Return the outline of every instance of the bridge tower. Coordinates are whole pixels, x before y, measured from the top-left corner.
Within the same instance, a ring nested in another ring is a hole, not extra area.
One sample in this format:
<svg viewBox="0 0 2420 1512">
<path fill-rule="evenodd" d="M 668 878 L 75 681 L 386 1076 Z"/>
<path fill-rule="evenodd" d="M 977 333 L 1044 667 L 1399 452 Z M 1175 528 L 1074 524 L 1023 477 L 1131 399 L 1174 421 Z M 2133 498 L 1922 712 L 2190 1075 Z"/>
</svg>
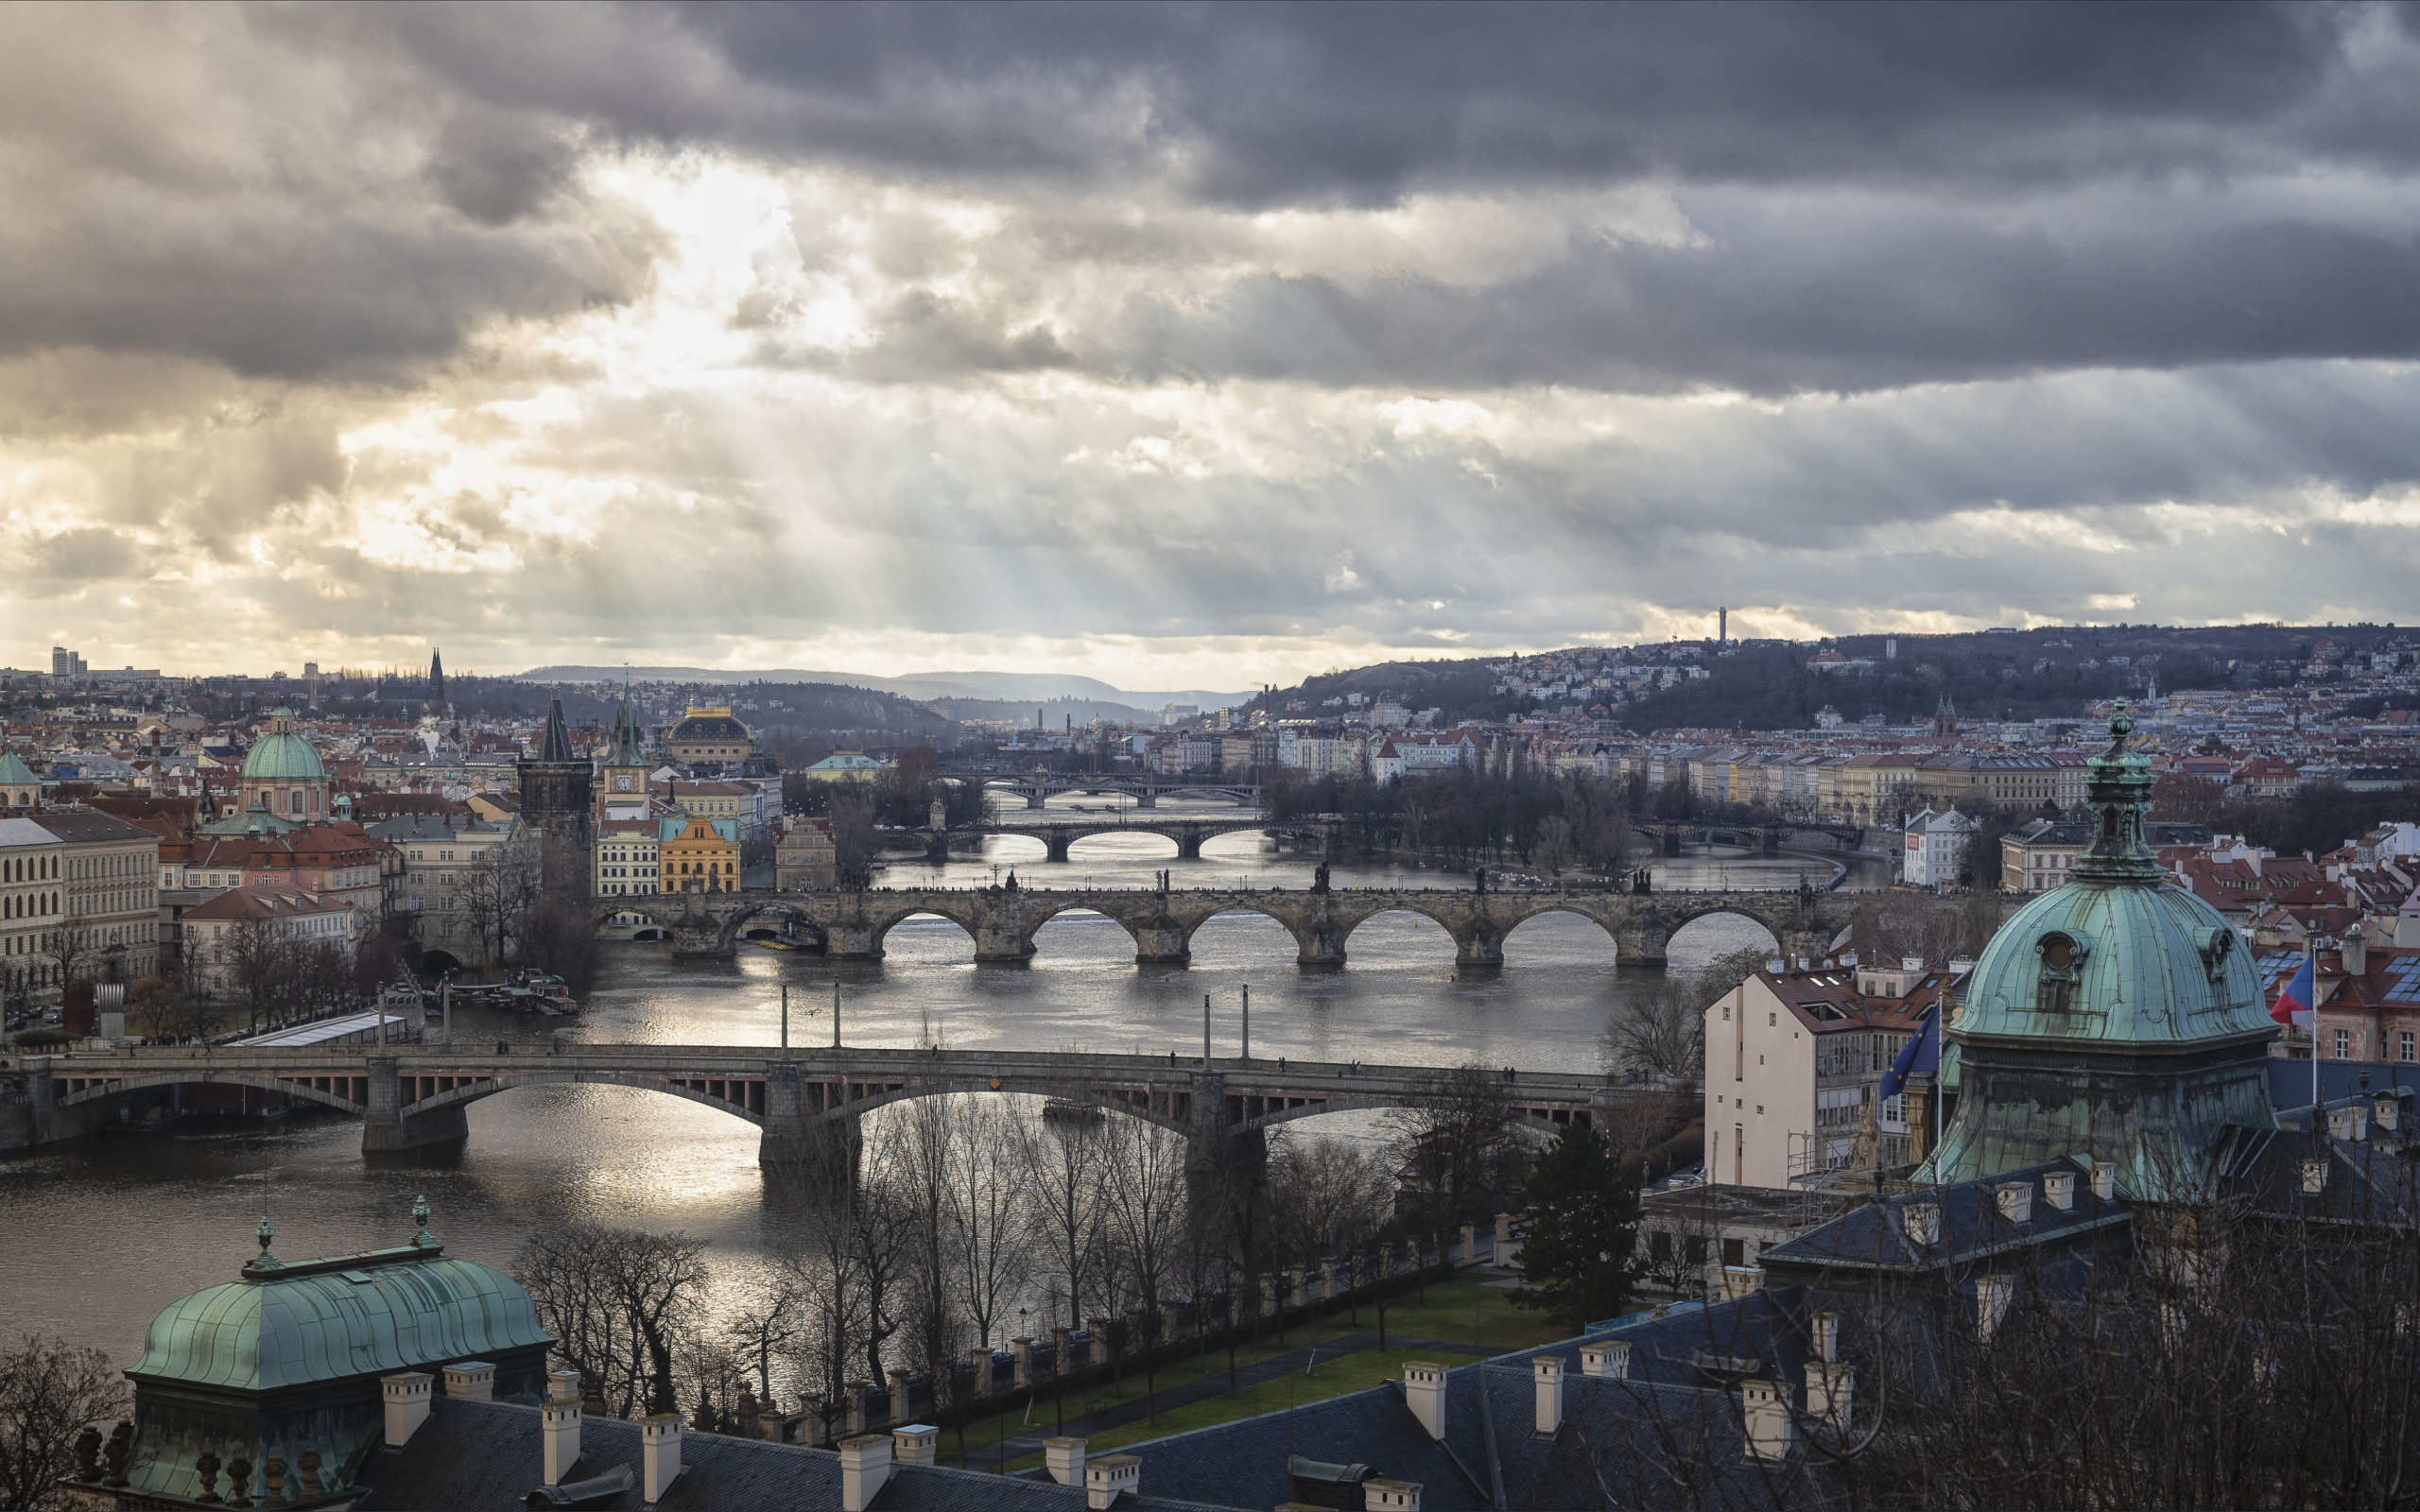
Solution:
<svg viewBox="0 0 2420 1512">
<path fill-rule="evenodd" d="M 515 761 L 522 816 L 539 837 L 544 882 L 548 894 L 585 897 L 589 882 L 593 775 L 589 761 L 572 749 L 560 698 L 550 698 L 548 717 L 533 755 Z"/>
</svg>

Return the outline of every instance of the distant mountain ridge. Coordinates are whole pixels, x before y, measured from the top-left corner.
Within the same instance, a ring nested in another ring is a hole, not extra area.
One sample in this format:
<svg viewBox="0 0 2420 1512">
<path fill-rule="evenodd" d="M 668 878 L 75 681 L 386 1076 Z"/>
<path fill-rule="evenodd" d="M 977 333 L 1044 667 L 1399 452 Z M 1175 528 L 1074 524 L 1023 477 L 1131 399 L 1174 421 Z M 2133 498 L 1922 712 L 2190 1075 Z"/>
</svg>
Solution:
<svg viewBox="0 0 2420 1512">
<path fill-rule="evenodd" d="M 925 673 L 890 678 L 828 670 L 796 669 L 738 670 L 656 666 L 611 667 L 553 664 L 516 675 L 523 681 L 581 683 L 619 681 L 626 676 L 644 680 L 737 684 L 753 681 L 834 684 L 885 692 L 920 700 L 952 698 L 1029 702 L 1071 698 L 1123 705 L 1154 713 L 1166 703 L 1197 704 L 1205 708 L 1229 707 L 1246 702 L 1255 694 L 1185 690 L 1163 692 L 1130 692 L 1092 678 L 1066 674 L 971 671 Z"/>
</svg>

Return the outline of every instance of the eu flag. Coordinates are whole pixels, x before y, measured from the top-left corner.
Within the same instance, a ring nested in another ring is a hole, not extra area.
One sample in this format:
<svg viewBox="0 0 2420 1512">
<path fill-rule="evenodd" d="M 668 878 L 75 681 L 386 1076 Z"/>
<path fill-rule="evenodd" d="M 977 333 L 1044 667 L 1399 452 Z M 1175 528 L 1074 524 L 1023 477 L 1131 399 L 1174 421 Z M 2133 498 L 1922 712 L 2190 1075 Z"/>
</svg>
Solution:
<svg viewBox="0 0 2420 1512">
<path fill-rule="evenodd" d="M 1937 1073 L 1940 1062 L 1939 1024 L 1940 1008 L 1937 1003 L 1927 1014 L 1918 1032 L 1901 1051 L 1881 1081 L 1877 1096 L 1885 1101 L 1900 1094 L 1910 1075 L 1916 1073 Z"/>
</svg>

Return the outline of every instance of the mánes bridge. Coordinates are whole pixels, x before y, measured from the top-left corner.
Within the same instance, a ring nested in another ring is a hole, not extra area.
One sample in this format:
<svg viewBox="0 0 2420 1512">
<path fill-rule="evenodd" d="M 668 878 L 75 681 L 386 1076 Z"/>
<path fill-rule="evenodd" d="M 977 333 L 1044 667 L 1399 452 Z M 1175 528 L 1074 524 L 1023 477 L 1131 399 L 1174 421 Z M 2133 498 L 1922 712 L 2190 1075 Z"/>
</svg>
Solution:
<svg viewBox="0 0 2420 1512">
<path fill-rule="evenodd" d="M 174 1088 L 200 1085 L 250 1088 L 331 1108 L 363 1119 L 362 1150 L 372 1156 L 465 1141 L 469 1104 L 524 1087 L 569 1084 L 630 1087 L 696 1102 L 759 1127 L 761 1164 L 783 1169 L 851 1158 L 862 1116 L 890 1103 L 935 1094 L 994 1092 L 1046 1096 L 1155 1124 L 1186 1139 L 1190 1169 L 1206 1173 L 1262 1157 L 1267 1130 L 1292 1120 L 1352 1109 L 1405 1107 L 1433 1096 L 1443 1071 L 1434 1067 L 1289 1063 L 1282 1070 L 1268 1060 L 971 1050 L 502 1043 L 490 1046 L 423 1045 L 269 1050 L 144 1046 L 99 1053 L 0 1057 L 0 1114 L 21 1113 L 15 1143 L 39 1143 L 90 1132 L 116 1120 L 118 1108 L 165 1102 Z M 1571 1074 L 1511 1073 L 1502 1086 L 1512 1113 L 1539 1129 L 1595 1119 L 1600 1109 L 1639 1093 Z"/>
<path fill-rule="evenodd" d="M 1133 939 L 1137 965 L 1185 964 L 1194 933 L 1212 917 L 1255 913 L 1277 920 L 1293 936 L 1301 967 L 1341 967 L 1353 929 L 1382 913 L 1407 912 L 1431 919 L 1454 939 L 1458 967 L 1482 970 L 1503 965 L 1505 937 L 1522 922 L 1547 913 L 1568 913 L 1595 921 L 1612 936 L 1622 959 L 1634 964 L 1663 964 L 1669 936 L 1695 919 L 1720 913 L 1750 918 L 1772 931 L 1787 955 L 1818 955 L 1850 918 L 1853 897 L 1810 889 L 1658 892 L 1377 888 L 1075 889 L 994 887 L 785 891 L 695 892 L 599 900 L 600 916 L 645 914 L 666 931 L 675 955 L 730 955 L 749 927 L 787 925 L 813 937 L 833 959 L 879 959 L 888 931 L 913 916 L 937 916 L 958 923 L 973 938 L 978 962 L 1020 963 L 1034 955 L 1041 926 L 1064 913 L 1090 912 L 1116 920 Z"/>
</svg>

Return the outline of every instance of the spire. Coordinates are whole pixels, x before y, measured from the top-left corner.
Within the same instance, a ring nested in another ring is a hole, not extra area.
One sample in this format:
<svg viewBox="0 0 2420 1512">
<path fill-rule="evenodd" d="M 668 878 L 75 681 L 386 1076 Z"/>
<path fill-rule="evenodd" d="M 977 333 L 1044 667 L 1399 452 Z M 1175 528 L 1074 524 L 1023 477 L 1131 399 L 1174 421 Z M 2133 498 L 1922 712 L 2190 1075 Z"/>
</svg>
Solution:
<svg viewBox="0 0 2420 1512">
<path fill-rule="evenodd" d="M 441 653 L 433 647 L 428 676 L 428 692 L 429 701 L 441 704 L 445 698 L 444 674 L 441 662 Z"/>
<path fill-rule="evenodd" d="M 283 1268 L 283 1264 L 269 1250 L 276 1231 L 265 1212 L 255 1229 L 255 1236 L 260 1247 L 261 1254 L 250 1263 L 248 1269 L 262 1271 Z"/>
<path fill-rule="evenodd" d="M 579 760 L 572 750 L 560 698 L 550 698 L 549 713 L 537 757 L 539 761 L 548 763 L 571 763 Z"/>
<path fill-rule="evenodd" d="M 2125 699 L 2118 699 L 2109 724 L 2110 747 L 2088 759 L 2087 802 L 2098 817 L 2094 843 L 2070 869 L 2073 877 L 2093 881 L 2157 881 L 2161 874 L 2158 862 L 2146 844 L 2145 828 L 2154 779 L 2149 761 L 2129 749 L 2126 742 L 2135 726 Z"/>
<path fill-rule="evenodd" d="M 606 765 L 612 766 L 642 766 L 647 764 L 638 744 L 629 682 L 626 676 L 626 686 L 618 705 L 612 743 Z"/>
</svg>

